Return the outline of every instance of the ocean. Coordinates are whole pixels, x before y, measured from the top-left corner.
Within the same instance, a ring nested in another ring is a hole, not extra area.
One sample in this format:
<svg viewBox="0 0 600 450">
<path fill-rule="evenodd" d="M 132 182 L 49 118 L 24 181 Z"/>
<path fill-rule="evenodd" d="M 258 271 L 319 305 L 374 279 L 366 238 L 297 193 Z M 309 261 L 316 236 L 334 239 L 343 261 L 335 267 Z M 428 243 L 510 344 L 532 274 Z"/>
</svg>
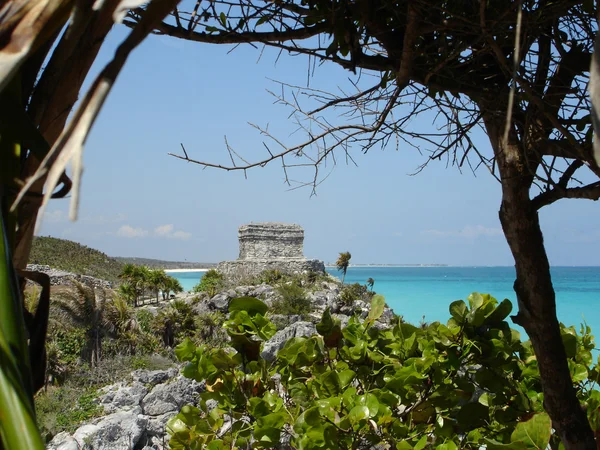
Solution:
<svg viewBox="0 0 600 450">
<path fill-rule="evenodd" d="M 451 302 L 458 299 L 466 299 L 471 292 L 489 293 L 499 300 L 507 298 L 513 302 L 513 315 L 517 311 L 516 299 L 512 287 L 515 276 L 514 267 L 386 267 L 376 266 L 348 268 L 345 283 L 365 283 L 368 278 L 375 279 L 374 290 L 385 297 L 388 305 L 399 315 L 409 322 L 417 325 L 421 320 L 446 322 L 450 317 L 448 309 Z M 557 311 L 559 320 L 568 326 L 573 325 L 579 330 L 579 325 L 585 321 L 600 338 L 600 267 L 552 267 L 552 273 L 557 299 Z M 179 279 L 184 289 L 189 290 L 198 282 L 203 273 L 195 272 L 173 272 L 169 274 Z M 341 273 L 334 268 L 327 268 L 328 273 L 341 278 Z"/>
</svg>

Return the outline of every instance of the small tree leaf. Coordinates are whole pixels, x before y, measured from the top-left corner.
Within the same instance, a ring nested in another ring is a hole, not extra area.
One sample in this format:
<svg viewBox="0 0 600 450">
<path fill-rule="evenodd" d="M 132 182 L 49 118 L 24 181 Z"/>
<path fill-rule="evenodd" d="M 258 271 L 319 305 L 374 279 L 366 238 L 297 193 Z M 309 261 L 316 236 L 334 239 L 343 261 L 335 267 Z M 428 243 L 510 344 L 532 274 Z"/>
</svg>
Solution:
<svg viewBox="0 0 600 450">
<path fill-rule="evenodd" d="M 525 448 L 535 450 L 545 450 L 549 443 L 552 432 L 552 425 L 550 417 L 545 413 L 536 413 L 528 420 L 517 425 L 511 436 L 511 443 L 519 443 L 524 444 Z"/>
<path fill-rule="evenodd" d="M 269 309 L 267 305 L 260 300 L 256 298 L 252 297 L 239 297 L 231 300 L 229 306 L 229 312 L 238 311 L 246 311 L 251 316 L 258 314 L 264 315 Z"/>
<path fill-rule="evenodd" d="M 381 295 L 375 295 L 371 301 L 370 309 L 367 321 L 373 322 L 380 318 L 384 311 L 385 305 L 385 298 Z"/>
</svg>

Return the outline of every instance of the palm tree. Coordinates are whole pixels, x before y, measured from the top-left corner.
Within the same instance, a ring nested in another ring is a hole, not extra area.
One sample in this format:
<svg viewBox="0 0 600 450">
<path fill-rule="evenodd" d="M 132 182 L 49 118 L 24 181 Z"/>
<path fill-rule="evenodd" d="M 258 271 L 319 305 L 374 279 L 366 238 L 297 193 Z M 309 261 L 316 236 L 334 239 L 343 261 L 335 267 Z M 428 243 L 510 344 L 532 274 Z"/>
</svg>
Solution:
<svg viewBox="0 0 600 450">
<path fill-rule="evenodd" d="M 128 304 L 132 304 L 136 307 L 136 292 L 135 287 L 128 281 L 124 281 L 119 287 L 118 292 L 118 296 L 125 300 Z"/>
<path fill-rule="evenodd" d="M 183 288 L 180 283 L 178 279 L 170 276 L 167 276 L 165 283 L 163 287 L 163 300 L 168 300 L 170 292 L 177 293 L 183 292 Z"/>
<path fill-rule="evenodd" d="M 134 265 L 129 263 L 124 265 L 121 275 L 119 277 L 130 283 L 133 287 L 135 292 L 134 299 L 134 306 L 138 306 L 138 300 L 143 297 L 145 290 L 148 286 L 151 271 L 147 267 Z"/>
<path fill-rule="evenodd" d="M 337 269 L 343 273 L 342 284 L 344 284 L 345 277 L 348 269 L 351 257 L 351 256 L 350 252 L 343 252 L 341 253 L 340 253 L 338 258 L 336 262 Z"/>
<path fill-rule="evenodd" d="M 120 295 L 116 295 L 112 299 L 106 306 L 105 317 L 112 325 L 118 334 L 122 334 L 131 331 L 139 331 L 139 325 L 127 300 L 127 299 Z"/>
<path fill-rule="evenodd" d="M 84 329 L 86 335 L 85 358 L 93 368 L 101 360 L 101 341 L 106 332 L 114 331 L 114 325 L 106 315 L 107 298 L 105 289 L 95 288 L 73 281 L 73 289 L 61 290 L 53 299 L 52 305 L 54 312 L 62 322 L 72 326 L 76 326 Z"/>
<path fill-rule="evenodd" d="M 368 278 L 366 282 L 368 288 L 369 287 L 372 293 L 373 289 L 373 288 L 375 281 L 372 277 Z"/>
<path fill-rule="evenodd" d="M 159 293 L 162 289 L 163 293 L 164 298 L 164 293 L 168 280 L 167 282 L 168 277 L 164 270 L 157 269 L 155 270 L 149 270 L 147 281 L 148 287 L 155 293 L 156 297 L 156 303 L 159 304 Z"/>
</svg>

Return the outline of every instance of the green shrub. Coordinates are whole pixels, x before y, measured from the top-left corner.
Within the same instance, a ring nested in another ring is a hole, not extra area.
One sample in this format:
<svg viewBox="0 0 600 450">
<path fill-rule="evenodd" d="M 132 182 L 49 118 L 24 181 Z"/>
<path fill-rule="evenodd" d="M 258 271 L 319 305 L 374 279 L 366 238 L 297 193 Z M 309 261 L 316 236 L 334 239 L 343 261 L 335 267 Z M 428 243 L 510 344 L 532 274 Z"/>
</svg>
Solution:
<svg viewBox="0 0 600 450">
<path fill-rule="evenodd" d="M 196 325 L 196 333 L 194 337 L 194 341 L 200 343 L 205 343 L 217 346 L 223 346 L 226 341 L 226 334 L 223 329 L 223 325 L 227 317 L 222 313 L 218 311 L 214 311 L 212 312 L 198 314 L 195 319 Z"/>
<path fill-rule="evenodd" d="M 194 335 L 196 328 L 195 314 L 191 306 L 182 300 L 175 300 L 166 308 L 160 311 L 151 325 L 152 332 L 162 337 L 163 342 L 166 346 L 173 347 L 186 337 L 190 337 Z"/>
<path fill-rule="evenodd" d="M 272 285 L 280 281 L 285 278 L 285 274 L 276 269 L 264 270 L 259 276 L 258 284 L 263 283 L 269 284 L 267 285 Z"/>
<path fill-rule="evenodd" d="M 151 332 L 151 325 L 155 318 L 155 315 L 151 312 L 147 310 L 142 309 L 137 312 L 136 317 L 137 322 L 139 325 L 140 330 L 147 333 Z"/>
<path fill-rule="evenodd" d="M 363 322 L 353 316 L 344 329 L 327 309 L 317 327 L 318 336 L 291 338 L 270 362 L 261 357 L 262 345 L 274 334 L 274 328 L 264 316 L 266 307 L 255 299 L 245 299 L 246 304 L 238 304 L 225 325 L 235 352 L 203 346 L 197 347 L 187 340 L 174 350 L 179 359 L 188 362 L 183 374 L 198 381 L 206 380 L 207 390 L 200 395 L 198 407 L 186 406 L 167 425 L 172 450 L 191 448 L 273 448 L 275 443 L 286 441 L 292 449 L 433 448 L 446 450 L 490 448 L 540 449 L 559 448 L 559 436 L 553 432 L 550 418 L 544 411 L 540 376 L 531 343 L 521 341 L 519 333 L 511 328 L 506 320 L 513 308 L 509 300 L 499 302 L 490 296 L 475 293 L 468 297 L 468 304 L 461 300 L 450 304 L 450 318 L 446 325 L 436 322 L 421 328 L 399 321 L 390 329 L 374 328 L 373 323 L 383 313 L 385 301 L 380 295 L 373 298 L 369 317 Z M 592 356 L 595 343 L 588 327 L 581 327 L 581 333 L 561 325 L 561 334 L 566 345 L 574 388 L 587 413 L 593 430 L 600 431 L 600 394 L 597 390 L 599 367 Z M 229 416 L 234 418 L 233 433 L 219 433 Z"/>
<path fill-rule="evenodd" d="M 358 283 L 353 283 L 355 284 L 344 285 L 340 293 L 339 298 L 342 303 L 346 305 L 351 305 L 357 300 L 369 301 L 372 293 L 367 290 L 367 287 Z"/>
<path fill-rule="evenodd" d="M 284 284 L 277 287 L 277 291 L 281 297 L 281 298 L 273 302 L 272 311 L 278 314 L 289 315 L 306 315 L 312 312 L 311 302 L 303 288 L 294 282 L 288 284 Z"/>
<path fill-rule="evenodd" d="M 52 327 L 48 340 L 54 342 L 59 352 L 64 363 L 69 364 L 77 363 L 81 359 L 83 350 L 85 349 L 86 335 L 85 330 L 78 328 L 64 328 Z"/>
<path fill-rule="evenodd" d="M 40 394 L 36 397 L 35 401 L 38 425 L 43 435 L 50 439 L 59 432 L 66 431 L 70 433 L 74 432 L 80 424 L 100 415 L 103 412 L 95 400 L 98 396 L 98 391 L 94 388 L 83 388 L 66 385 L 58 388 L 54 388 Z"/>
<path fill-rule="evenodd" d="M 214 269 L 209 269 L 203 276 L 198 284 L 193 288 L 193 292 L 198 293 L 203 292 L 211 297 L 215 295 L 223 288 L 224 284 L 224 277 L 221 273 Z"/>
</svg>

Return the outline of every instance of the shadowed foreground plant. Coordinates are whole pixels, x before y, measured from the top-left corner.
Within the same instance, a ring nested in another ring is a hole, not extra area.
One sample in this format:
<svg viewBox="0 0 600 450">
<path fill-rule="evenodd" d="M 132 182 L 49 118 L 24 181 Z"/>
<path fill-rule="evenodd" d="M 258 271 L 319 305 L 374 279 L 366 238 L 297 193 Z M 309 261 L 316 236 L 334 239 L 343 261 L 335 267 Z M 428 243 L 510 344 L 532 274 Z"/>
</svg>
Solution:
<svg viewBox="0 0 600 450">
<path fill-rule="evenodd" d="M 449 306 L 450 318 L 445 325 L 435 321 L 421 328 L 398 321 L 389 329 L 373 326 L 384 310 L 386 300 L 376 294 L 366 321 L 351 317 L 345 329 L 326 309 L 317 327 L 318 335 L 290 338 L 272 361 L 260 356 L 264 343 L 274 334 L 274 327 L 265 317 L 268 307 L 259 300 L 249 297 L 231 300 L 230 319 L 224 325 L 235 351 L 194 345 L 189 339 L 175 348 L 176 357 L 188 364 L 182 369 L 185 376 L 206 382 L 207 390 L 200 395 L 199 407 L 185 406 L 167 425 L 172 449 L 206 448 L 223 450 L 231 448 L 273 448 L 284 442 L 297 449 L 349 449 L 394 448 L 402 450 L 432 448 L 447 450 L 487 448 L 533 450 L 558 448 L 559 436 L 553 432 L 550 418 L 544 411 L 540 377 L 530 341 L 522 342 L 518 332 L 510 328 L 506 320 L 512 309 L 511 301 L 498 302 L 492 296 L 473 293 L 467 301 L 455 301 Z M 589 327 L 582 327 L 579 335 L 574 328 L 561 326 L 561 333 L 568 350 L 569 362 L 578 396 L 584 405 L 593 430 L 600 428 L 600 392 L 594 389 L 598 381 L 598 365 L 593 363 L 591 351 L 595 346 Z"/>
</svg>

